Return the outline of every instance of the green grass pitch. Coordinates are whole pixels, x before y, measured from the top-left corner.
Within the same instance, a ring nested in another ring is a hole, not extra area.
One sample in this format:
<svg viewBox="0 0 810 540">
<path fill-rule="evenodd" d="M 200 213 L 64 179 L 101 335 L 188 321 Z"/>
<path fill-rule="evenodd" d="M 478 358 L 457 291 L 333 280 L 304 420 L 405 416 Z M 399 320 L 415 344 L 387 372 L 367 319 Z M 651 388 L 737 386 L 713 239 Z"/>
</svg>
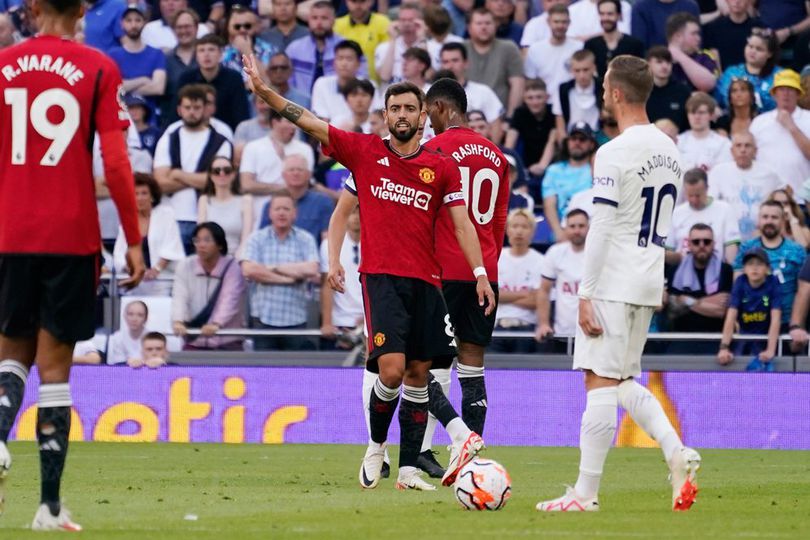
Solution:
<svg viewBox="0 0 810 540">
<path fill-rule="evenodd" d="M 364 448 L 352 446 L 288 445 L 138 444 L 73 443 L 62 495 L 84 530 L 83 539 L 232 539 L 298 538 L 397 539 L 558 538 L 753 539 L 810 538 L 810 452 L 704 450 L 698 502 L 689 513 L 675 514 L 669 510 L 670 494 L 666 468 L 659 450 L 613 449 L 609 455 L 600 498 L 601 512 L 590 514 L 540 514 L 533 509 L 537 501 L 562 495 L 563 484 L 575 481 L 578 462 L 578 449 L 509 447 L 491 448 L 482 455 L 504 463 L 513 478 L 513 496 L 506 508 L 498 512 L 470 512 L 462 510 L 448 487 L 431 493 L 395 491 L 392 479 L 383 480 L 376 490 L 361 491 L 356 478 Z M 0 539 L 43 538 L 42 534 L 26 531 L 38 501 L 38 457 L 34 443 L 11 443 L 10 448 L 14 459 L 5 514 L 0 519 Z"/>
</svg>

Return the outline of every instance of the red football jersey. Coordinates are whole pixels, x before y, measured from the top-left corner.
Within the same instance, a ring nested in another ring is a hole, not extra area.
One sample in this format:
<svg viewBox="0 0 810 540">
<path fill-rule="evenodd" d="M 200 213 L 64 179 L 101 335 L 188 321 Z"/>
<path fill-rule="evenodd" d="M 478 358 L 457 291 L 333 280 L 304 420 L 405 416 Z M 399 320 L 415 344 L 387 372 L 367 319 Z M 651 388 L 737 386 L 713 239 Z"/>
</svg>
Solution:
<svg viewBox="0 0 810 540">
<path fill-rule="evenodd" d="M 440 207 L 464 204 L 459 171 L 449 158 L 421 147 L 414 155 L 402 157 L 391 148 L 389 142 L 376 136 L 345 131 L 329 126 L 329 145 L 324 148 L 324 153 L 333 157 L 352 172 L 353 177 L 345 187 L 358 196 L 362 224 L 361 228 L 362 258 L 359 272 L 371 274 L 389 274 L 397 276 L 417 278 L 438 285 L 440 281 L 440 268 L 434 253 L 434 227 Z"/>
<path fill-rule="evenodd" d="M 99 253 L 101 244 L 92 163 L 92 142 L 94 134 L 126 129 L 129 124 L 128 116 L 120 94 L 122 81 L 119 70 L 112 60 L 99 51 L 66 39 L 52 36 L 39 36 L 0 51 L 0 186 L 0 253 L 32 253 L 82 255 Z M 133 198 L 128 221 L 137 223 Z M 107 179 L 108 183 L 125 179 Z"/>
<path fill-rule="evenodd" d="M 510 193 L 509 184 L 509 166 L 503 154 L 495 144 L 466 127 L 453 127 L 427 142 L 425 146 L 450 157 L 460 169 L 463 189 L 471 221 L 475 225 L 481 247 L 485 267 L 490 281 L 498 282 L 498 262 L 503 244 Z M 442 280 L 474 281 L 475 277 L 461 250 L 456 237 L 453 223 L 447 211 L 440 211 L 436 229 L 436 254 L 442 269 Z"/>
</svg>

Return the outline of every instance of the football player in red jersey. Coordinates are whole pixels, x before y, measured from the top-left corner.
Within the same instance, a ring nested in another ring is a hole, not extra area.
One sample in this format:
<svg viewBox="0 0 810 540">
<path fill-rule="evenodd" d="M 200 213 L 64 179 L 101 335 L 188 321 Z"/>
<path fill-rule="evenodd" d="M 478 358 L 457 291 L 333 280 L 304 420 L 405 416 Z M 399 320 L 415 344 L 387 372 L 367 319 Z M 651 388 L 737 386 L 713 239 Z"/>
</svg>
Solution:
<svg viewBox="0 0 810 540">
<path fill-rule="evenodd" d="M 117 66 L 101 52 L 70 40 L 83 13 L 81 0 L 33 0 L 32 9 L 40 34 L 20 44 L 0 51 L 0 204 L 0 405 L 0 512 L 4 500 L 3 485 L 12 461 L 5 445 L 23 398 L 28 371 L 36 360 L 40 380 L 36 429 L 41 463 L 41 502 L 31 527 L 35 530 L 81 530 L 60 502 L 60 484 L 67 452 L 72 399 L 68 382 L 75 342 L 93 337 L 95 326 L 95 305 L 101 243 L 93 180 L 91 151 L 95 132 L 99 133 L 107 182 L 129 244 L 127 255 L 130 277 L 121 283 L 126 287 L 136 286 L 145 273 L 134 193 L 134 185 L 124 135 L 129 120 L 120 96 L 121 77 Z"/>
<path fill-rule="evenodd" d="M 324 154 L 333 156 L 351 171 L 354 179 L 342 192 L 330 224 L 328 237 L 330 268 L 327 279 L 332 288 L 342 293 L 344 276 L 339 257 L 349 215 L 359 203 L 362 219 L 361 239 L 363 254 L 360 268 L 369 341 L 369 364 L 380 371 L 370 398 L 371 440 L 358 475 L 362 488 L 375 488 L 381 475 L 388 430 L 403 386 L 399 414 L 402 437 L 397 485 L 398 489 L 436 489 L 421 478 L 416 463 L 424 435 L 428 414 L 427 374 L 432 364 L 449 365 L 455 352 L 445 321 L 447 311 L 439 289 L 441 271 L 433 250 L 435 222 L 440 208 L 447 206 L 466 262 L 481 273 L 474 296 L 490 313 L 495 307 L 495 296 L 486 275 L 477 236 L 464 208 L 459 169 L 448 158 L 422 148 L 416 133 L 425 116 L 421 90 L 409 82 L 392 85 L 386 92 L 385 118 L 393 137 L 387 141 L 376 136 L 339 130 L 274 92 L 261 80 L 253 58 L 245 58 L 245 69 L 254 92 L 276 110 L 324 144 Z M 456 431 L 457 469 L 470 460 L 484 445 L 480 437 L 465 427 Z"/>
<path fill-rule="evenodd" d="M 471 222 L 475 225 L 488 277 L 497 295 L 498 262 L 503 244 L 510 191 L 509 186 L 509 166 L 503 154 L 496 145 L 466 126 L 465 112 L 467 108 L 466 94 L 463 87 L 454 79 L 444 78 L 436 81 L 428 91 L 426 99 L 427 112 L 437 136 L 426 143 L 425 147 L 451 157 L 460 169 L 463 189 Z M 483 433 L 487 407 L 487 397 L 484 379 L 484 350 L 490 344 L 495 322 L 495 312 L 489 313 L 470 300 L 478 278 L 467 265 L 461 264 L 461 252 L 453 230 L 453 225 L 446 212 L 441 210 L 436 228 L 436 256 L 442 268 L 442 287 L 458 349 L 458 377 L 462 392 L 462 420 L 471 430 L 479 434 Z M 435 415 L 429 422 L 418 465 L 433 477 L 441 472 L 430 450 L 435 422 L 434 418 L 446 425 L 448 418 L 441 418 L 441 412 L 433 410 L 434 393 L 449 390 L 450 370 L 433 368 L 433 379 L 430 385 L 431 411 Z"/>
</svg>

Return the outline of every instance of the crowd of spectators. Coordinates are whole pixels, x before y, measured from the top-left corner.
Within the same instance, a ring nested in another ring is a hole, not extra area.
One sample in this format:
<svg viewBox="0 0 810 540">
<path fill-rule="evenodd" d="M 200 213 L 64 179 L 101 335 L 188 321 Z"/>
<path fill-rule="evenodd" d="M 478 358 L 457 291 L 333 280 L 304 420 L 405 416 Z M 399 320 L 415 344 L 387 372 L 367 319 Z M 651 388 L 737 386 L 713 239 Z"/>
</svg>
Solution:
<svg viewBox="0 0 810 540">
<path fill-rule="evenodd" d="M 729 331 L 770 333 L 774 316 L 799 345 L 808 343 L 805 327 L 810 293 L 810 264 L 805 261 L 810 241 L 806 204 L 810 190 L 810 2 L 796 0 L 258 0 L 245 6 L 227 0 L 88 0 L 78 39 L 107 53 L 119 66 L 132 123 L 128 137 L 148 270 L 143 284 L 131 294 L 145 301 L 127 304 L 122 327 L 110 340 L 106 362 L 148 366 L 160 363 L 135 352 L 148 336 L 149 298 L 171 298 L 168 335 L 181 338 L 185 349 L 241 349 L 247 340 L 216 335 L 221 328 L 253 327 L 280 331 L 252 340 L 253 348 L 296 349 L 323 346 L 351 347 L 349 336 L 363 319 L 359 285 L 340 297 L 320 285 L 325 271 L 324 238 L 331 210 L 349 172 L 287 121 L 249 94 L 242 71 L 242 54 L 255 54 L 270 84 L 281 94 L 342 128 L 387 136 L 381 96 L 390 83 L 407 80 L 426 90 L 437 77 L 453 77 L 467 89 L 469 126 L 502 147 L 511 166 L 510 218 L 500 267 L 501 295 L 497 328 L 535 331 L 536 341 L 494 343 L 496 349 L 528 352 L 556 346 L 549 336 L 571 336 L 576 322 L 576 295 L 590 208 L 591 164 L 595 151 L 618 133 L 617 121 L 603 108 L 602 83 L 610 59 L 623 53 L 647 58 L 655 80 L 647 111 L 651 120 L 678 143 L 685 175 L 667 244 L 667 291 L 654 329 L 695 332 L 725 332 L 718 359 L 728 363 L 734 350 Z M 126 273 L 122 237 L 100 167 L 96 167 L 97 198 L 109 272 Z M 30 5 L 24 0 L 0 0 L 0 49 L 35 34 Z M 356 274 L 361 251 L 357 218 L 348 233 L 341 256 L 345 269 Z M 753 290 L 775 308 L 752 312 L 745 303 Z M 322 328 L 320 341 L 281 333 L 304 328 Z M 772 344 L 763 342 L 761 361 L 772 358 Z M 202 328 L 202 335 L 186 336 L 188 328 Z M 434 136 L 428 122 L 423 137 Z"/>
</svg>

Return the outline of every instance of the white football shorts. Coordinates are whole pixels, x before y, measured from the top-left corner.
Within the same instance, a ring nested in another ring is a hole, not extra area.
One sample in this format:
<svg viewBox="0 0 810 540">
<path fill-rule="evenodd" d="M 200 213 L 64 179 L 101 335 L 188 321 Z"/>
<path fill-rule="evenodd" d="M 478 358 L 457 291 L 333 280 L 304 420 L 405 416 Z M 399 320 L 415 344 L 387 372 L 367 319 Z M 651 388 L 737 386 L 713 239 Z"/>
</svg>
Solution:
<svg viewBox="0 0 810 540">
<path fill-rule="evenodd" d="M 621 380 L 641 376 L 641 356 L 647 340 L 648 331 L 655 308 L 650 306 L 641 306 L 612 301 L 593 299 L 592 304 L 595 316 L 603 329 L 603 334 L 598 337 L 587 337 L 577 323 L 573 368 L 579 370 L 590 370 L 602 377 Z"/>
</svg>

